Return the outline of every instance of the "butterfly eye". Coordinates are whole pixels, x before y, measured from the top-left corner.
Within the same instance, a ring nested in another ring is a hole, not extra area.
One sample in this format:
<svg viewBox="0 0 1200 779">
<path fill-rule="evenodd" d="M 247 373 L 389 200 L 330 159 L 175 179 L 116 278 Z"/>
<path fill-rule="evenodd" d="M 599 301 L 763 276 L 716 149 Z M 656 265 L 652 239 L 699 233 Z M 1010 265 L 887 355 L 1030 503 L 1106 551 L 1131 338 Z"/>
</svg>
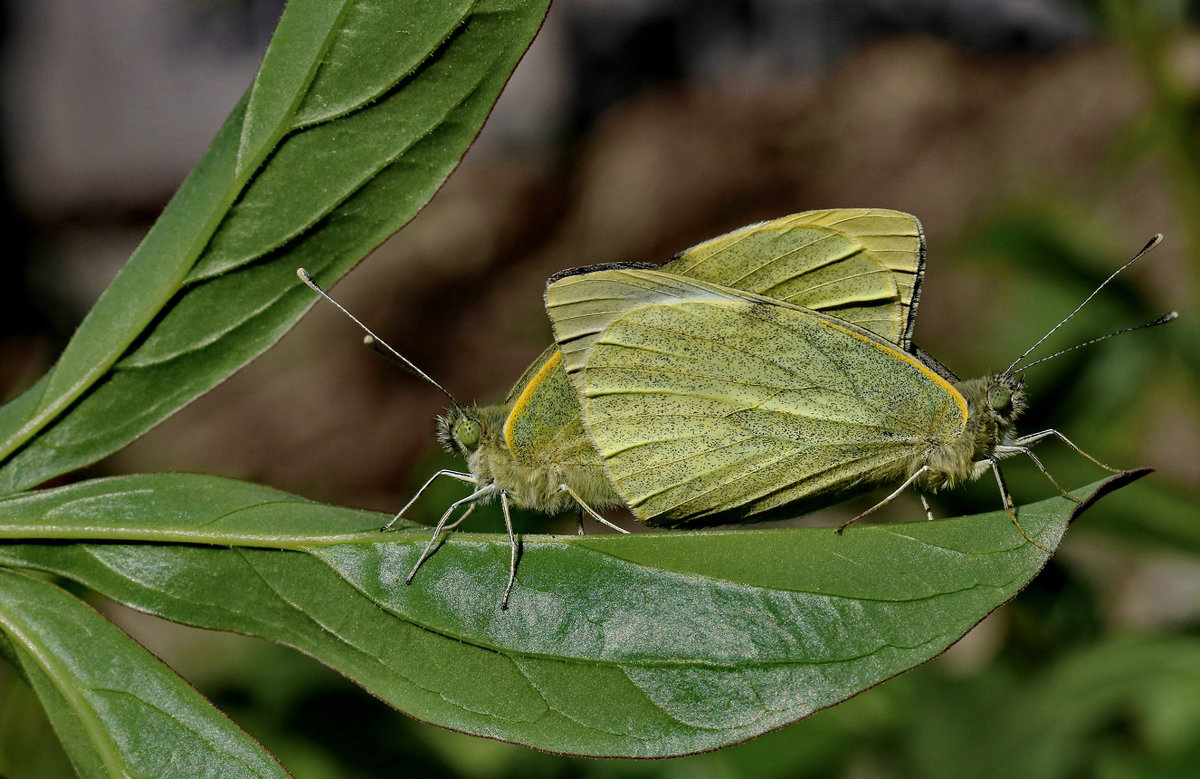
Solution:
<svg viewBox="0 0 1200 779">
<path fill-rule="evenodd" d="M 1003 385 L 996 384 L 991 386 L 988 391 L 988 402 L 989 406 L 993 411 L 1002 412 L 1010 407 L 1012 400 L 1012 393 L 1010 389 Z"/>
<path fill-rule="evenodd" d="M 467 449 L 473 451 L 477 446 L 480 440 L 481 430 L 479 422 L 471 419 L 462 419 L 454 427 L 454 438 Z"/>
</svg>

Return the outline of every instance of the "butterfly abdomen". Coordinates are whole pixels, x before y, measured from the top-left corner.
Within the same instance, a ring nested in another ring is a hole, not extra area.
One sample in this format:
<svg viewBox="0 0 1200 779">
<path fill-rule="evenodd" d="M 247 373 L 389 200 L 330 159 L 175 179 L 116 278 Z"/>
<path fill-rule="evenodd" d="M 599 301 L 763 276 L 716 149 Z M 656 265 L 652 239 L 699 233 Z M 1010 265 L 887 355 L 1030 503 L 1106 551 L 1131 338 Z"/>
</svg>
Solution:
<svg viewBox="0 0 1200 779">
<path fill-rule="evenodd" d="M 962 435 L 948 441 L 933 445 L 923 453 L 911 461 L 909 467 L 909 475 L 915 474 L 923 468 L 927 469 L 919 480 L 920 489 L 931 492 L 952 488 L 960 482 L 975 477 L 975 442 L 969 426 Z"/>
</svg>

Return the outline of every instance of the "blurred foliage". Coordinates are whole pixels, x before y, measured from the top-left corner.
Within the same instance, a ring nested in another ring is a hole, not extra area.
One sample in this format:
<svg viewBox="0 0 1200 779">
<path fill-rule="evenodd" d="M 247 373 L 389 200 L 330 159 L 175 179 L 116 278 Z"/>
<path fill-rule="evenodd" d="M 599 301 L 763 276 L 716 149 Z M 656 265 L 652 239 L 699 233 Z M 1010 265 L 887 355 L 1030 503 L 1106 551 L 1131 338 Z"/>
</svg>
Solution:
<svg viewBox="0 0 1200 779">
<path fill-rule="evenodd" d="M 179 671 L 302 777 L 367 777 L 393 774 L 458 777 L 722 777 L 1192 776 L 1200 749 L 1200 595 L 1186 588 L 1200 569 L 1200 485 L 1187 478 L 1196 464 L 1183 462 L 1097 505 L 1071 533 L 1079 548 L 1061 553 L 1027 590 L 944 657 L 786 729 L 716 753 L 664 761 L 586 760 L 554 756 L 432 728 L 395 713 L 319 664 L 286 649 L 247 639 L 222 638 L 231 660 L 215 667 L 185 656 L 170 658 Z M 969 368 L 1001 367 L 1034 342 L 1140 246 L 1125 245 L 1123 231 L 1088 218 L 1090 204 L 1043 192 L 1021 196 L 983 213 L 942 252 L 940 266 L 971 265 L 987 274 L 987 301 L 1006 301 L 983 312 L 1003 326 L 975 334 L 959 356 Z M 1146 429 L 1164 429 L 1160 414 L 1200 409 L 1200 313 L 1183 309 L 1180 321 L 1158 330 L 1126 335 L 1036 367 L 1028 377 L 1035 400 L 1022 425 L 1025 431 L 1055 427 L 1106 463 L 1130 467 L 1130 453 L 1160 459 Z M 1171 64 L 1180 41 L 1195 38 L 1200 5 L 1182 0 L 1088 0 L 1102 34 L 1121 46 L 1149 95 L 1142 112 L 1107 153 L 1107 165 L 1093 173 L 1097 189 L 1119 188 L 1149 160 L 1162 171 L 1184 234 L 1167 238 L 1186 258 L 1179 299 L 1193 300 L 1200 283 L 1200 91 Z M 1038 353 L 1042 354 L 1163 313 L 1135 270 L 1119 279 Z M 37 775 L 56 775 L 67 766 L 31 694 L 5 680 L 0 722 L 0 772 L 6 771 L 18 750 L 38 755 Z M 1131 619 L 1121 609 L 1129 572 L 1179 564 L 1184 571 L 1181 612 Z M 1095 467 L 1053 442 L 1038 453 L 1061 483 L 1091 482 Z M 987 483 L 938 497 L 939 513 L 952 516 L 994 507 L 995 487 Z M 1033 467 L 1017 461 L 1005 469 L 1013 485 L 1038 484 Z M 450 495 L 430 494 L 428 506 L 445 505 Z M 418 474 L 443 466 L 426 461 Z"/>
</svg>

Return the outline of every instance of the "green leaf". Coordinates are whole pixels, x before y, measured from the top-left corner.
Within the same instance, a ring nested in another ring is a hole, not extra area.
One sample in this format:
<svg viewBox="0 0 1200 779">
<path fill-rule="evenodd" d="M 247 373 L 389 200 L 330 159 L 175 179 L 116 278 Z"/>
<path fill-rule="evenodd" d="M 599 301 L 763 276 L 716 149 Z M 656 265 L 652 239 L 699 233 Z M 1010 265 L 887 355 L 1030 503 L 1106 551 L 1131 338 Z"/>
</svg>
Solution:
<svg viewBox="0 0 1200 779">
<path fill-rule="evenodd" d="M 26 678 L 37 693 L 77 772 L 86 777 L 133 776 L 288 776 L 285 772 L 256 742 L 230 722 L 204 698 L 108 621 L 60 588 L 12 571 L 0 569 L 0 625 Z"/>
<path fill-rule="evenodd" d="M 503 85 L 541 23 L 548 0 L 500 0 L 448 3 L 323 2 L 294 0 L 287 6 L 255 82 L 144 241 L 93 308 L 48 376 L 0 412 L 0 494 L 20 490 L 95 461 L 119 449 L 262 352 L 291 327 L 315 299 L 294 276 L 296 267 L 305 266 L 326 283 L 340 276 L 380 242 L 408 221 L 442 185 L 480 129 Z"/>
<path fill-rule="evenodd" d="M 713 749 L 783 726 L 862 691 L 937 655 L 1018 591 L 1043 567 L 1049 555 L 1025 541 L 1004 512 L 931 522 L 853 527 L 840 537 L 830 529 L 747 529 L 583 537 L 525 536 L 516 589 L 508 612 L 497 608 L 507 580 L 508 546 L 503 536 L 456 534 L 423 566 L 410 587 L 403 583 L 429 533 L 412 527 L 390 535 L 371 530 L 387 517 L 323 506 L 261 487 L 210 477 L 153 475 L 92 482 L 0 501 L 0 537 L 78 539 L 80 543 L 0 545 L 0 561 L 64 575 L 135 608 L 188 624 L 260 635 L 295 647 L 329 664 L 379 697 L 420 719 L 455 729 L 559 752 L 588 755 L 667 756 Z M 1134 471 L 1075 493 L 1090 498 L 1080 505 L 1061 497 L 1020 508 L 1022 526 L 1048 548 L 1056 548 L 1070 520 L 1103 493 L 1145 474 Z"/>
</svg>

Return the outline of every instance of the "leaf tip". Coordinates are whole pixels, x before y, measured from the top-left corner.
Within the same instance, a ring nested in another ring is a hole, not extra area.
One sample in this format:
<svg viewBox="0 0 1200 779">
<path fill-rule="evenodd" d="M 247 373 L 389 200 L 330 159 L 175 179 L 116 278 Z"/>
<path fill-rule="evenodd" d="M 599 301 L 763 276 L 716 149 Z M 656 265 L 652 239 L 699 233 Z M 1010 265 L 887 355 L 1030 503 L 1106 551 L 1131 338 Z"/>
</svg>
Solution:
<svg viewBox="0 0 1200 779">
<path fill-rule="evenodd" d="M 1101 483 L 1093 493 L 1075 506 L 1069 518 L 1069 522 L 1073 522 L 1083 513 L 1104 496 L 1121 488 L 1155 471 L 1155 468 L 1143 467 L 1129 470 L 1117 474 Z"/>
</svg>

